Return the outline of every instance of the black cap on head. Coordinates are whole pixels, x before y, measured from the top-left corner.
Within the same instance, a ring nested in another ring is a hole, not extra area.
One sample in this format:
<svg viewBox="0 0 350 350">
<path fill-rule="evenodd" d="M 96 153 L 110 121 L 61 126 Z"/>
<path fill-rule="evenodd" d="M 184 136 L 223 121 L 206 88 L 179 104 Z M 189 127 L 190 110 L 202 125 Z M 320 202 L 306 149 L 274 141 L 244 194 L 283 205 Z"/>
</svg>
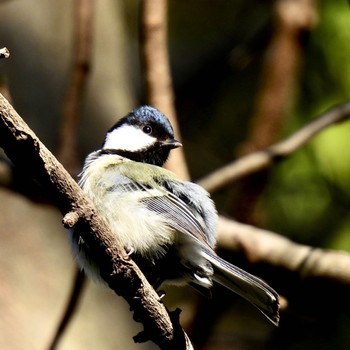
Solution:
<svg viewBox="0 0 350 350">
<path fill-rule="evenodd" d="M 171 149 L 172 149 L 182 146 L 181 143 L 174 138 L 174 131 L 167 117 L 157 109 L 150 106 L 142 106 L 135 109 L 117 122 L 108 132 L 107 135 L 113 133 L 118 129 L 122 129 L 125 126 L 132 126 L 140 130 L 151 137 L 155 141 L 151 144 L 147 144 L 143 147 L 136 149 L 118 148 L 118 152 L 114 152 L 132 160 L 162 166 L 168 158 Z"/>
<path fill-rule="evenodd" d="M 132 111 L 124 117 L 119 120 L 109 131 L 119 127 L 125 124 L 141 127 L 148 125 L 152 126 L 152 131 L 151 135 L 157 138 L 163 139 L 168 138 L 174 138 L 174 132 L 169 120 L 162 112 L 155 108 L 150 106 L 145 105 L 137 108 Z"/>
</svg>

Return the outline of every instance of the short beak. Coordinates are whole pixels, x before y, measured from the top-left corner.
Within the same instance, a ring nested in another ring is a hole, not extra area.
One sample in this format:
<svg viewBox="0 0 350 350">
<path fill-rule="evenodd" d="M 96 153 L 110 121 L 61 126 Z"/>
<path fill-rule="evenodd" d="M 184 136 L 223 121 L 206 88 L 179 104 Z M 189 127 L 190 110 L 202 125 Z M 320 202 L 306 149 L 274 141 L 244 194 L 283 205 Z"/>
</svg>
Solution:
<svg viewBox="0 0 350 350">
<path fill-rule="evenodd" d="M 164 146 L 165 146 L 171 149 L 176 149 L 174 148 L 182 147 L 182 145 L 178 140 L 174 139 L 166 139 L 168 140 L 161 141 L 161 145 Z"/>
</svg>

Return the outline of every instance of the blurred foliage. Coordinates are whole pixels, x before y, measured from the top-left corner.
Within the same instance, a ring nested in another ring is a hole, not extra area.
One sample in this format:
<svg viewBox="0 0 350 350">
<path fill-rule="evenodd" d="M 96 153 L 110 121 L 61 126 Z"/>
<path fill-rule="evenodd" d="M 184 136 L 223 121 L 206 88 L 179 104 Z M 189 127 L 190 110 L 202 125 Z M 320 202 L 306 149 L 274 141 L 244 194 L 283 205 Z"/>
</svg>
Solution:
<svg viewBox="0 0 350 350">
<path fill-rule="evenodd" d="M 269 187 L 265 195 L 265 199 L 269 206 L 268 214 L 271 227 L 278 232 L 282 232 L 297 241 L 316 246 L 350 250 L 350 218 L 349 214 L 350 202 L 350 162 L 349 155 L 350 124 L 347 122 L 340 125 L 334 126 L 323 132 L 302 150 L 272 170 Z M 342 101 L 349 99 L 350 93 L 350 67 L 349 63 L 350 51 L 350 33 L 348 29 L 350 22 L 350 13 L 347 1 L 321 1 L 319 9 L 319 24 L 310 35 L 306 47 L 305 62 L 299 90 L 296 95 L 295 104 L 291 110 L 289 124 L 286 129 L 286 134 L 290 133 L 300 127 L 331 106 Z"/>
<path fill-rule="evenodd" d="M 244 140 L 247 126 L 252 109 L 255 94 L 259 83 L 258 78 L 262 60 L 271 33 L 271 2 L 252 1 L 248 4 L 244 1 L 220 0 L 214 8 L 211 1 L 196 1 L 190 2 L 170 1 L 170 49 L 176 95 L 176 102 L 181 126 L 193 179 L 205 174 L 212 169 L 233 159 L 237 145 Z M 199 161 L 197 156 L 199 152 L 205 156 Z"/>
</svg>

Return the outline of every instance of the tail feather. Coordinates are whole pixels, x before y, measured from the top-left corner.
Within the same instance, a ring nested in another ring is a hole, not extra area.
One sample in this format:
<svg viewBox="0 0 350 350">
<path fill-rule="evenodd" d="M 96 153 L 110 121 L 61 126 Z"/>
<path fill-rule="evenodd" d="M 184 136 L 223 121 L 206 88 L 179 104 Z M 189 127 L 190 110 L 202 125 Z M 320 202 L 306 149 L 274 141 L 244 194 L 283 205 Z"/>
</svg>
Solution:
<svg viewBox="0 0 350 350">
<path fill-rule="evenodd" d="M 279 322 L 279 297 L 276 291 L 270 287 L 267 283 L 258 278 L 218 257 L 215 253 L 207 249 L 203 249 L 203 254 L 206 258 L 213 266 L 214 270 L 214 274 L 212 278 L 215 281 L 239 295 L 251 303 L 256 307 L 273 323 L 277 326 Z"/>
</svg>

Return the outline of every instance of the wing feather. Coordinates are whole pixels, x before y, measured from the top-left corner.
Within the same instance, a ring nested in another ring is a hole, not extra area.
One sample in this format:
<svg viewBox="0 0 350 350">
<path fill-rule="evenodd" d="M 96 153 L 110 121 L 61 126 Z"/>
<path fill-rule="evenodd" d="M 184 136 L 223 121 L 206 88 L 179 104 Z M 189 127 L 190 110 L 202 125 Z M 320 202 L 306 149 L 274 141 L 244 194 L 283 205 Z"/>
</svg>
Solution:
<svg viewBox="0 0 350 350">
<path fill-rule="evenodd" d="M 118 185 L 113 186 L 113 190 L 117 190 L 123 192 L 142 191 L 142 198 L 140 195 L 140 200 L 151 210 L 165 217 L 169 226 L 182 233 L 186 234 L 206 246 L 209 245 L 203 224 L 199 220 L 192 212 L 187 204 L 177 196 L 172 193 L 168 190 L 161 188 L 160 186 L 151 188 L 139 182 L 123 176 L 124 177 L 123 181 L 118 181 Z"/>
<path fill-rule="evenodd" d="M 255 306 L 272 322 L 276 325 L 278 325 L 279 319 L 279 296 L 269 285 L 259 278 L 237 267 L 222 259 L 211 250 L 204 248 L 202 250 L 203 254 L 212 264 L 214 268 L 214 275 L 212 276 L 213 280 L 219 283 L 244 298 Z"/>
<path fill-rule="evenodd" d="M 166 218 L 167 224 L 178 232 L 183 234 L 188 238 L 193 239 L 199 246 L 201 250 L 201 256 L 211 263 L 214 269 L 214 275 L 211 277 L 217 282 L 241 296 L 253 304 L 268 318 L 275 324 L 278 324 L 279 317 L 278 312 L 279 307 L 278 294 L 268 285 L 260 279 L 218 257 L 211 247 L 214 241 L 214 237 L 208 238 L 208 230 L 213 230 L 213 228 L 209 228 L 204 218 L 206 209 L 196 205 L 190 201 L 191 195 L 186 193 L 187 188 L 193 191 L 202 191 L 198 186 L 188 187 L 179 181 L 175 186 L 174 193 L 168 188 L 154 177 L 152 186 L 147 186 L 124 175 L 124 181 L 118 182 L 119 191 L 142 191 L 142 197 L 140 194 L 140 200 L 146 205 L 149 210 L 153 211 Z M 188 202 L 184 200 L 180 198 L 187 198 Z"/>
<path fill-rule="evenodd" d="M 206 235 L 203 226 L 187 207 L 187 205 L 178 198 L 171 193 L 167 192 L 165 195 L 157 196 L 150 197 L 143 200 L 148 208 L 166 217 L 168 221 L 169 225 L 178 231 L 186 234 L 206 245 L 207 243 Z"/>
</svg>

